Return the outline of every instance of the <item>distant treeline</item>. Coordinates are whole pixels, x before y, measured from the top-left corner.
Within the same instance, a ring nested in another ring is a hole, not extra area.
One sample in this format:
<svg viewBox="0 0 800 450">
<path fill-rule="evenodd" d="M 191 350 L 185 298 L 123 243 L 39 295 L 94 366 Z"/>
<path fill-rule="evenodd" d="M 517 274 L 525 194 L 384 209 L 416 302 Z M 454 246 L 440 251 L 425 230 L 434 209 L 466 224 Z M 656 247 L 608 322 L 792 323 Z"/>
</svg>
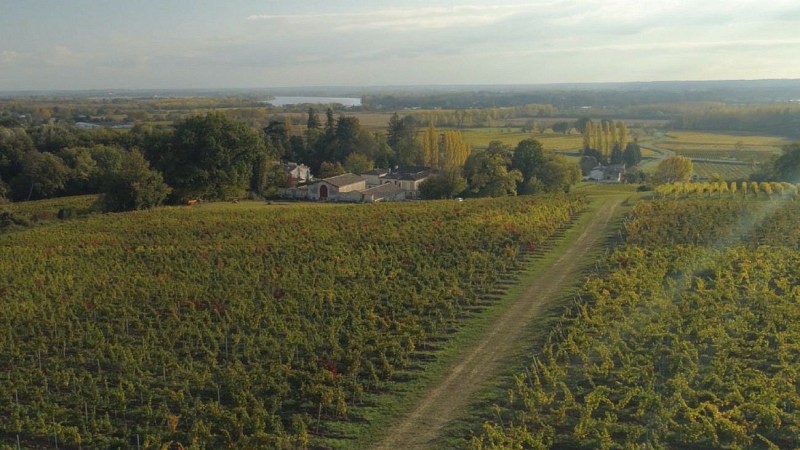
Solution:
<svg viewBox="0 0 800 450">
<path fill-rule="evenodd" d="M 561 110 L 569 110 L 586 107 L 612 109 L 628 107 L 632 105 L 644 105 L 656 103 L 672 103 L 697 99 L 697 96 L 688 93 L 656 91 L 641 91 L 629 92 L 588 90 L 582 91 L 501 92 L 480 91 L 476 92 L 457 92 L 434 94 L 408 94 L 366 95 L 361 99 L 365 109 L 384 110 L 393 110 L 411 108 L 435 108 L 452 109 L 510 107 L 531 104 L 547 104 Z"/>
<path fill-rule="evenodd" d="M 508 107 L 529 104 L 548 104 L 563 111 L 589 107 L 597 114 L 605 110 L 625 111 L 632 107 L 690 102 L 719 102 L 729 104 L 758 104 L 783 103 L 800 99 L 800 80 L 758 80 L 749 81 L 668 82 L 591 84 L 503 87 L 489 87 L 443 91 L 414 92 L 410 90 L 367 94 L 361 98 L 365 109 L 391 110 L 407 108 L 441 108 L 446 109 Z"/>
<path fill-rule="evenodd" d="M 736 106 L 721 104 L 709 104 L 705 105 L 689 104 L 677 107 L 678 117 L 672 121 L 672 128 L 690 130 L 707 130 L 741 132 L 751 132 L 782 136 L 793 138 L 800 138 L 800 103 L 784 103 L 780 104 Z"/>
</svg>

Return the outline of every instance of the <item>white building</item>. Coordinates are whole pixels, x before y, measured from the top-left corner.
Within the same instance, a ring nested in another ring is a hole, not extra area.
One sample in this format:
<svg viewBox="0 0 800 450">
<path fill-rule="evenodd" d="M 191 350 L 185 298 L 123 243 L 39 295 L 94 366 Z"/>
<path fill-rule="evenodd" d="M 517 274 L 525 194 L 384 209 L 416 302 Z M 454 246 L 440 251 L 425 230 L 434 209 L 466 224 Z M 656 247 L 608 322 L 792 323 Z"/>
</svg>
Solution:
<svg viewBox="0 0 800 450">
<path fill-rule="evenodd" d="M 589 174 L 586 178 L 588 180 L 596 181 L 604 183 L 620 183 L 625 172 L 625 166 L 622 164 L 618 164 L 614 165 L 604 166 L 601 165 L 597 166 L 591 170 Z"/>
</svg>

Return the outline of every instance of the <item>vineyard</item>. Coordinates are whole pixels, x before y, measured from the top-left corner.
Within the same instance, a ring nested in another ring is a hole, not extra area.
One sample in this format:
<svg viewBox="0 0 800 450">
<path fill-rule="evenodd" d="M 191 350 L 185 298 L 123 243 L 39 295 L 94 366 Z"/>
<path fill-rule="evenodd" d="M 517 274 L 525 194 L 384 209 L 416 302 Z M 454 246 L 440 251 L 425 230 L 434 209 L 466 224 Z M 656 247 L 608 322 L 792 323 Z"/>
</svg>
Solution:
<svg viewBox="0 0 800 450">
<path fill-rule="evenodd" d="M 266 205 L 259 203 L 207 205 L 78 218 L 0 234 L 0 439 L 1 448 L 283 448 L 321 446 L 339 437 L 335 423 L 364 421 L 358 410 L 378 395 L 390 395 L 399 375 L 413 364 L 416 351 L 448 336 L 463 318 L 486 305 L 488 294 L 503 274 L 518 267 L 521 254 L 537 249 L 585 206 L 579 197 L 553 196 L 360 206 Z"/>
<path fill-rule="evenodd" d="M 782 182 L 763 182 L 747 181 L 735 182 L 719 181 L 717 182 L 681 182 L 659 185 L 656 189 L 656 193 L 661 197 L 683 198 L 694 197 L 703 197 L 753 199 L 789 199 L 796 200 L 798 193 L 798 186 L 790 183 Z"/>
<path fill-rule="evenodd" d="M 718 178 L 726 180 L 744 180 L 749 178 L 751 174 L 757 170 L 758 166 L 750 164 L 735 164 L 715 162 L 711 162 L 700 160 L 693 160 L 693 175 L 700 179 L 711 179 Z"/>
<path fill-rule="evenodd" d="M 800 393 L 798 382 L 800 327 L 800 233 L 796 226 L 800 217 L 800 207 L 788 197 L 768 199 L 688 198 L 640 203 L 625 223 L 626 243 L 610 253 L 569 306 L 541 349 L 536 349 L 530 366 L 516 376 L 508 391 L 508 402 L 472 441 L 472 449 L 501 448 L 756 448 L 771 449 L 800 447 Z"/>
</svg>

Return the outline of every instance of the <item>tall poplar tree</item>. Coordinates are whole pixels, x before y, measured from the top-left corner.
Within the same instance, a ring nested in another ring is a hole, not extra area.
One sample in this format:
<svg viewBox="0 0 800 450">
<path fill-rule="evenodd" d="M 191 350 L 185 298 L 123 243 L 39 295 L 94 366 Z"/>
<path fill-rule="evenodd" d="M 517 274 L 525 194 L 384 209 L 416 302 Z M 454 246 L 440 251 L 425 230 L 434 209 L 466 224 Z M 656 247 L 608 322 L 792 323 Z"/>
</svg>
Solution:
<svg viewBox="0 0 800 450">
<path fill-rule="evenodd" d="M 441 168 L 454 168 L 463 166 L 470 152 L 469 146 L 464 140 L 462 134 L 458 131 L 451 131 L 446 132 L 444 136 L 444 149 L 442 161 L 440 161 Z"/>
<path fill-rule="evenodd" d="M 630 139 L 628 129 L 623 121 L 619 121 L 616 125 L 618 130 L 617 134 L 619 143 L 621 148 L 626 149 Z"/>
<path fill-rule="evenodd" d="M 308 109 L 307 129 L 311 130 L 315 130 L 320 128 L 321 122 L 317 113 L 312 106 Z"/>
<path fill-rule="evenodd" d="M 439 167 L 439 136 L 433 121 L 430 121 L 423 138 L 423 145 L 424 165 L 433 168 Z"/>
<path fill-rule="evenodd" d="M 584 150 L 588 150 L 593 148 L 592 145 L 592 139 L 594 131 L 594 124 L 590 120 L 585 122 L 583 132 L 583 146 Z"/>
</svg>

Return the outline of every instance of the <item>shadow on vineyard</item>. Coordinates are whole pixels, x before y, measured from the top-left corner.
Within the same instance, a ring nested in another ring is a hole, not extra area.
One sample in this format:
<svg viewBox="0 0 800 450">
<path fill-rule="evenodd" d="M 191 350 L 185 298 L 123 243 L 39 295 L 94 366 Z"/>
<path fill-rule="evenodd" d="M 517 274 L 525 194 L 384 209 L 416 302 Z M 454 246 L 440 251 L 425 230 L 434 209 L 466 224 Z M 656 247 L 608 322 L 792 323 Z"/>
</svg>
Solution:
<svg viewBox="0 0 800 450">
<path fill-rule="evenodd" d="M 472 439 L 471 448 L 616 448 L 620 447 L 681 448 L 794 448 L 800 445 L 800 394 L 796 380 L 800 310 L 796 302 L 800 280 L 797 270 L 800 241 L 795 223 L 800 219 L 800 209 L 787 188 L 778 196 L 757 185 L 755 193 L 706 196 L 706 192 L 682 189 L 681 198 L 639 203 L 624 223 L 626 243 L 609 254 L 586 281 L 574 302 L 530 360 L 527 369 L 517 372 L 506 403 L 484 427 L 482 435 Z"/>
</svg>

